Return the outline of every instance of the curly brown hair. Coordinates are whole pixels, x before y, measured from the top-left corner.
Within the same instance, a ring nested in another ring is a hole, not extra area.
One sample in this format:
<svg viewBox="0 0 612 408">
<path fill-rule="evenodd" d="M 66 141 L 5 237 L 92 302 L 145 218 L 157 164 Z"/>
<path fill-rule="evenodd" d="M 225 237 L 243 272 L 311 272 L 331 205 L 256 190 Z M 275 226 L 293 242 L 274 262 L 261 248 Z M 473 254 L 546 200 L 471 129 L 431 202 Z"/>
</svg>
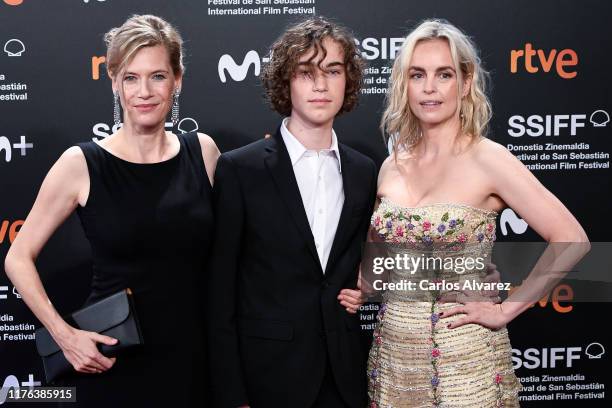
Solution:
<svg viewBox="0 0 612 408">
<path fill-rule="evenodd" d="M 272 109 L 284 116 L 290 115 L 292 108 L 290 90 L 290 81 L 294 74 L 300 58 L 314 47 L 316 51 L 308 62 L 321 54 L 320 62 L 327 56 L 327 51 L 323 46 L 323 39 L 329 38 L 338 43 L 343 50 L 346 75 L 346 85 L 343 105 L 338 114 L 351 111 L 357 104 L 362 83 L 364 63 L 356 44 L 355 38 L 348 29 L 325 18 L 320 16 L 307 19 L 288 28 L 273 44 L 270 51 L 270 59 L 264 68 L 261 75 L 261 79 L 265 92 L 265 96 Z"/>
</svg>

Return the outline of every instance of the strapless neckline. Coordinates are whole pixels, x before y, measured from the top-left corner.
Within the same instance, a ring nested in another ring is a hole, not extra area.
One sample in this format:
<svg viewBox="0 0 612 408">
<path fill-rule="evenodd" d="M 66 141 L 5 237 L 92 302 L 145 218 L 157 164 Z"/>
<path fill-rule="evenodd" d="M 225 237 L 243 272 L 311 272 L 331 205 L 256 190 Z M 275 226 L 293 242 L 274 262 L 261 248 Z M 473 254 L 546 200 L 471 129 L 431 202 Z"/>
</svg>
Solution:
<svg viewBox="0 0 612 408">
<path fill-rule="evenodd" d="M 413 207 L 401 205 L 387 198 L 388 197 L 381 196 L 380 199 L 381 203 L 384 202 L 388 205 L 394 207 L 407 210 L 422 210 L 427 208 L 444 206 L 461 208 L 474 210 L 475 211 L 489 215 L 493 215 L 497 218 L 498 212 L 497 211 L 485 209 L 473 206 L 467 204 L 450 202 L 444 203 L 434 203 Z"/>
</svg>

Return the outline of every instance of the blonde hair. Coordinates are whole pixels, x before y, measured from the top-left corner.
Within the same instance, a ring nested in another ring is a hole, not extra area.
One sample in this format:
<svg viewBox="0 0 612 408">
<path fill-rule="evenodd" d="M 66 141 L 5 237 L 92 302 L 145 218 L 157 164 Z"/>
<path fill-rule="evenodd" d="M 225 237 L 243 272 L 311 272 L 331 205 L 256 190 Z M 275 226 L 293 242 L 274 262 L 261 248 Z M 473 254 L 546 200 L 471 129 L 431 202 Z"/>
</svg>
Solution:
<svg viewBox="0 0 612 408">
<path fill-rule="evenodd" d="M 486 94 L 488 74 L 483 68 L 475 45 L 468 36 L 455 26 L 444 20 L 430 19 L 419 24 L 406 38 L 396 57 L 393 67 L 385 103 L 385 109 L 380 125 L 381 131 L 391 139 L 396 158 L 400 148 L 406 151 L 415 147 L 421 140 L 421 131 L 418 120 L 411 110 L 408 101 L 408 82 L 409 78 L 408 69 L 415 47 L 419 42 L 437 39 L 445 39 L 448 43 L 457 75 L 458 91 L 458 107 L 462 116 L 460 133 L 471 136 L 473 142 L 481 136 L 486 136 L 488 125 L 491 118 L 491 105 Z M 471 77 L 471 85 L 469 93 L 463 98 L 463 84 L 466 77 Z"/>
<path fill-rule="evenodd" d="M 104 40 L 107 46 L 106 66 L 110 76 L 114 78 L 117 73 L 121 72 L 139 50 L 144 47 L 163 45 L 168 53 L 171 67 L 175 75 L 180 75 L 185 71 L 182 59 L 182 38 L 176 29 L 169 23 L 159 17 L 151 15 L 133 15 L 120 26 L 112 29 L 104 35 Z"/>
</svg>

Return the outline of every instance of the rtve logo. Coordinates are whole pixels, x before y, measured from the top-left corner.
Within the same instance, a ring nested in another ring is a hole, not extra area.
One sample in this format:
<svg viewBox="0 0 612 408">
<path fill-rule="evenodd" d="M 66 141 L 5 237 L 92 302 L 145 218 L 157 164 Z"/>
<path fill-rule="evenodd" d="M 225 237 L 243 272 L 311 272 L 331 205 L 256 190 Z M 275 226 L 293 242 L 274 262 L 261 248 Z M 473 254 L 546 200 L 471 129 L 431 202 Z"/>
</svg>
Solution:
<svg viewBox="0 0 612 408">
<path fill-rule="evenodd" d="M 33 143 L 28 143 L 25 136 L 21 135 L 20 138 L 20 142 L 16 143 L 11 143 L 9 139 L 4 136 L 0 136 L 0 158 L 4 152 L 4 160 L 7 162 L 11 162 L 13 154 L 13 149 L 18 150 L 21 156 L 27 156 L 27 149 L 31 149 L 34 147 Z"/>
<path fill-rule="evenodd" d="M 543 309 L 550 305 L 555 312 L 562 314 L 564 314 L 572 312 L 574 307 L 572 303 L 574 299 L 574 291 L 572 286 L 567 283 L 561 283 L 553 288 L 552 290 L 547 293 L 540 299 L 532 304 L 529 308 L 533 308 L 537 305 Z M 515 291 L 519 289 L 520 285 L 511 287 L 508 292 L 508 296 L 512 295 Z"/>
<path fill-rule="evenodd" d="M 12 222 L 9 220 L 4 220 L 0 222 L 0 244 L 3 244 L 8 237 L 8 242 L 12 244 L 16 237 L 20 229 L 24 222 L 24 220 L 17 220 Z"/>
<path fill-rule="evenodd" d="M 584 114 L 564 114 L 542 115 L 533 115 L 526 117 L 519 115 L 514 115 L 509 118 L 508 123 L 508 135 L 515 137 L 520 137 L 526 134 L 531 137 L 548 136 L 560 136 L 565 128 L 569 131 L 569 136 L 576 136 L 578 128 L 585 128 L 587 121 L 595 128 L 606 128 L 610 120 L 610 116 L 605 110 L 600 109 L 593 111 L 590 115 Z"/>
<path fill-rule="evenodd" d="M 594 342 L 584 347 L 555 347 L 538 349 L 536 348 L 529 348 L 523 351 L 512 348 L 512 355 L 513 367 L 515 370 L 522 367 L 526 369 L 551 368 L 562 367 L 569 368 L 573 368 L 573 362 L 582 359 L 585 355 L 589 359 L 600 359 L 605 353 L 605 349 L 601 343 Z"/>
<path fill-rule="evenodd" d="M 92 56 L 91 61 L 91 75 L 93 80 L 99 80 L 100 78 L 100 74 L 101 68 L 100 68 L 104 63 L 105 65 L 106 60 L 105 56 Z"/>
<path fill-rule="evenodd" d="M 541 70 L 547 73 L 550 72 L 554 64 L 556 73 L 563 79 L 571 79 L 577 76 L 578 55 L 573 49 L 564 49 L 558 52 L 554 49 L 547 51 L 540 49 L 534 49 L 531 43 L 526 43 L 524 49 L 515 50 L 511 50 L 510 55 L 510 70 L 513 74 L 518 72 L 520 68 L 521 58 L 525 71 L 531 74 L 535 74 Z"/>
</svg>

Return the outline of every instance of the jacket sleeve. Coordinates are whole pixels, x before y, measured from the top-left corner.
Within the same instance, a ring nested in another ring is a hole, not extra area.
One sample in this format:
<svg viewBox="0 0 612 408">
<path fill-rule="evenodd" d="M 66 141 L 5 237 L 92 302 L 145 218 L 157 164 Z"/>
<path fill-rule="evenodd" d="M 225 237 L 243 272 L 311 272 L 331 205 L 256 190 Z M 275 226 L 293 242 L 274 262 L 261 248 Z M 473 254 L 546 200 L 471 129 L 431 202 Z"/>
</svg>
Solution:
<svg viewBox="0 0 612 408">
<path fill-rule="evenodd" d="M 371 176 L 369 189 L 370 189 L 369 201 L 368 205 L 369 205 L 366 218 L 364 221 L 364 224 L 362 232 L 364 239 L 366 239 L 368 230 L 370 225 L 370 218 L 373 213 L 375 206 L 377 194 L 378 182 L 378 170 L 376 164 L 370 159 Z"/>
<path fill-rule="evenodd" d="M 244 203 L 237 171 L 234 164 L 227 155 L 223 154 L 218 160 L 213 190 L 213 203 L 215 211 L 215 224 L 212 248 L 209 264 L 208 295 L 208 339 L 213 403 L 213 407 L 234 408 L 248 404 L 248 400 L 241 363 L 237 331 L 237 306 L 240 291 L 238 287 L 239 261 L 243 241 Z"/>
</svg>

